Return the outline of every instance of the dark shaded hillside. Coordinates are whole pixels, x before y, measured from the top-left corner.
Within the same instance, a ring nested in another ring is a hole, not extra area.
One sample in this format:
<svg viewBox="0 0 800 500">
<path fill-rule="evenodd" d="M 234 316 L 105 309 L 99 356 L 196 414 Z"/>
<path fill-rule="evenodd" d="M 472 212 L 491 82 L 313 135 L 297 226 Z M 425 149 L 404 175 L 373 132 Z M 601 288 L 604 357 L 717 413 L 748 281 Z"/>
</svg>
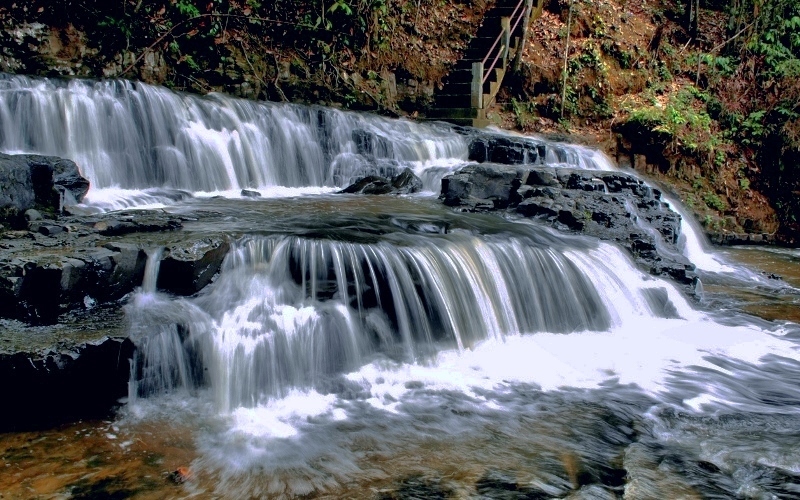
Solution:
<svg viewBox="0 0 800 500">
<path fill-rule="evenodd" d="M 410 0 L 394 2 L 383 0 L 278 0 L 273 2 L 202 0 L 77 0 L 62 2 L 36 0 L 0 5 L 0 71 L 51 76 L 77 76 L 97 78 L 130 78 L 195 92 L 222 91 L 249 98 L 337 105 L 358 109 L 371 109 L 393 114 L 423 110 L 440 81 L 459 56 L 487 8 L 485 0 L 442 2 L 435 0 Z"/>
</svg>

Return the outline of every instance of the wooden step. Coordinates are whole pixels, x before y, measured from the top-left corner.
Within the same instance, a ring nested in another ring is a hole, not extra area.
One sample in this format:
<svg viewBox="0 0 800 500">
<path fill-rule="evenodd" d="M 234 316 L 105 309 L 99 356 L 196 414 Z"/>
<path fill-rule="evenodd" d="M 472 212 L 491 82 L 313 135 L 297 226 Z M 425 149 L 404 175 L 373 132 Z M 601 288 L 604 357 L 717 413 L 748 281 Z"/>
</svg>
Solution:
<svg viewBox="0 0 800 500">
<path fill-rule="evenodd" d="M 462 57 L 455 65 L 445 80 L 442 90 L 436 93 L 434 108 L 428 112 L 426 119 L 433 120 L 442 120 L 463 125 L 480 126 L 489 125 L 485 109 L 498 93 L 505 75 L 505 65 L 509 62 L 501 57 L 495 63 L 496 55 L 506 52 L 501 43 L 497 43 L 490 55 L 489 52 L 502 32 L 503 18 L 510 17 L 517 5 L 517 0 L 497 0 L 497 5 L 486 14 L 475 36 L 470 41 Z M 472 108 L 472 90 L 474 78 L 472 71 L 473 63 L 482 61 L 487 58 L 486 66 L 490 66 L 494 61 L 495 66 L 489 74 L 486 83 L 482 85 L 483 109 Z M 519 42 L 512 36 L 512 47 L 508 52 L 510 58 Z"/>
<path fill-rule="evenodd" d="M 426 115 L 429 118 L 441 119 L 442 118 L 469 119 L 482 117 L 482 110 L 468 107 L 462 107 L 460 108 L 435 108 L 428 111 Z"/>
<path fill-rule="evenodd" d="M 471 83 L 473 77 L 472 73 L 471 62 L 469 68 L 457 68 L 451 71 L 445 79 L 444 81 L 445 85 L 452 83 Z"/>
<path fill-rule="evenodd" d="M 471 95 L 465 95 L 461 94 L 457 95 L 449 94 L 440 94 L 435 96 L 435 106 L 438 108 L 452 108 L 471 107 Z"/>
<path fill-rule="evenodd" d="M 442 94 L 463 95 L 470 95 L 471 93 L 472 86 L 471 82 L 462 82 L 458 83 L 446 83 L 441 91 Z"/>
</svg>

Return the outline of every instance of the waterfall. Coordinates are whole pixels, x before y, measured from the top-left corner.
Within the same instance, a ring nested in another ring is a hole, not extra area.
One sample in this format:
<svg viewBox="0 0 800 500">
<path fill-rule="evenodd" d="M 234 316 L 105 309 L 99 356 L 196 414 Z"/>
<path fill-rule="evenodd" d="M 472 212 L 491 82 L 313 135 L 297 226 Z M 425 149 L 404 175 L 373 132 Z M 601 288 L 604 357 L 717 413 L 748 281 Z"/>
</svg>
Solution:
<svg viewBox="0 0 800 500">
<path fill-rule="evenodd" d="M 485 340 L 499 340 L 525 333 L 601 331 L 645 317 L 694 317 L 692 309 L 674 288 L 643 276 L 615 246 L 603 244 L 587 248 L 568 248 L 569 240 L 538 241 L 532 237 L 478 237 L 460 234 L 412 236 L 401 244 L 389 241 L 367 244 L 284 236 L 242 238 L 230 252 L 217 281 L 195 299 L 143 304 L 139 299 L 129 313 L 134 319 L 140 347 L 143 383 L 137 384 L 139 395 L 210 385 L 219 409 L 228 412 L 238 407 L 252 407 L 297 388 L 310 387 L 334 374 L 355 369 L 379 355 L 420 364 L 441 348 L 467 349 Z M 197 379 L 198 363 L 206 374 Z"/>
<path fill-rule="evenodd" d="M 147 257 L 142 284 L 142 293 L 146 295 L 151 295 L 156 293 L 156 287 L 160 265 L 164 250 L 161 246 L 147 252 Z"/>
<path fill-rule="evenodd" d="M 95 189 L 114 188 L 133 190 L 169 188 L 195 192 L 213 192 L 277 186 L 346 186 L 358 177 L 371 174 L 395 174 L 407 166 L 419 172 L 430 166 L 445 166 L 467 157 L 465 139 L 445 128 L 319 107 L 251 101 L 214 94 L 202 97 L 174 92 L 163 88 L 122 80 L 96 81 L 76 80 L 63 81 L 0 74 L 0 150 L 9 153 L 33 153 L 66 157 L 76 162 Z"/>
<path fill-rule="evenodd" d="M 28 253 L 54 252 L 36 269 L 64 282 L 69 252 L 87 252 L 87 269 L 77 287 L 119 270 L 142 277 L 141 285 L 121 300 L 129 339 L 136 347 L 131 364 L 127 399 L 114 421 L 84 421 L 42 435 L 9 433 L 2 445 L 12 452 L 23 436 L 28 444 L 13 476 L 0 484 L 13 494 L 63 497 L 145 490 L 158 497 L 185 496 L 230 498 L 503 497 L 609 498 L 619 496 L 796 497 L 800 363 L 796 289 L 714 257 L 679 203 L 669 202 L 683 216 L 683 233 L 677 247 L 701 269 L 707 300 L 699 304 L 671 281 L 642 272 L 618 244 L 552 229 L 540 220 L 506 212 L 470 213 L 449 209 L 431 196 L 444 174 L 462 167 L 485 146 L 486 157 L 576 169 L 615 170 L 613 163 L 597 150 L 536 137 L 494 138 L 505 133 L 396 120 L 320 107 L 246 101 L 215 94 L 201 98 L 129 81 L 52 80 L 0 74 L 0 151 L 50 154 L 73 158 L 93 184 L 85 205 L 67 211 L 163 207 L 163 211 L 63 217 L 71 233 L 10 246 L 9 259 L 28 259 Z M 9 350 L 26 342 L 59 342 L 52 350 L 8 356 L 17 368 L 119 364 L 121 351 L 89 340 L 114 331 L 116 305 L 89 297 L 54 327 L 24 327 L 2 318 Z M 410 167 L 429 191 L 413 196 L 327 195 L 362 175 L 392 175 Z M 666 208 L 639 187 L 626 213 L 641 214 L 635 234 L 651 237 L 663 256 L 675 251 L 672 229 L 659 224 Z M 180 230 L 100 236 L 87 229 L 95 220 L 146 221 L 153 216 L 181 220 Z M 146 264 L 116 253 L 115 241 L 146 249 Z M 615 196 L 614 176 L 582 175 L 595 190 L 606 177 L 608 198 Z M 165 290 L 195 291 L 174 284 L 190 280 L 203 288 L 189 297 L 172 295 Z M 68 348 L 70 342 L 87 342 L 78 363 Z M 258 190 L 266 200 L 243 196 L 242 188 Z M 786 258 L 787 281 L 800 277 Z M 22 283 L 27 276 L 9 276 L 11 285 Z M 169 470 L 170 481 L 152 479 Z"/>
<path fill-rule="evenodd" d="M 144 275 L 141 289 L 126 307 L 129 336 L 138 346 L 131 364 L 131 376 L 128 389 L 129 401 L 134 401 L 141 395 L 149 395 L 194 387 L 198 378 L 197 365 L 192 355 L 191 346 L 186 343 L 187 325 L 191 324 L 191 317 L 202 317 L 202 313 L 192 314 L 192 310 L 158 293 L 156 287 L 163 248 L 159 247 L 148 252 Z"/>
</svg>

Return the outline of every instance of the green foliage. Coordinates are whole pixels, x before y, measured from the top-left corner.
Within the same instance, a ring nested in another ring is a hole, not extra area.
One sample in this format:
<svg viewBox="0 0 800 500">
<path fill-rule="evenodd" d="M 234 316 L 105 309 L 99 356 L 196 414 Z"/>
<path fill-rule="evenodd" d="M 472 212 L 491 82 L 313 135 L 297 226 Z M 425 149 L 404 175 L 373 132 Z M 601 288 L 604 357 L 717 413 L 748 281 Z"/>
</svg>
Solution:
<svg viewBox="0 0 800 500">
<path fill-rule="evenodd" d="M 517 127 L 523 130 L 531 128 L 537 122 L 535 104 L 532 102 L 523 103 L 512 97 L 511 104 L 511 109 L 514 114 Z"/>
<path fill-rule="evenodd" d="M 124 18 L 115 18 L 107 16 L 98 23 L 98 27 L 107 28 L 118 31 L 125 39 L 129 39 L 132 34 L 130 19 Z"/>
<path fill-rule="evenodd" d="M 715 193 L 709 191 L 704 194 L 703 199 L 704 202 L 708 207 L 720 212 L 724 211 L 727 207 L 726 203 Z"/>
<path fill-rule="evenodd" d="M 724 140 L 721 135 L 712 128 L 713 121 L 707 111 L 704 101 L 708 100 L 709 96 L 692 86 L 686 86 L 676 93 L 672 94 L 665 105 L 657 101 L 651 106 L 628 108 L 629 114 L 628 122 L 650 130 L 655 136 L 672 143 L 673 147 L 685 149 L 689 152 L 695 152 L 708 154 L 712 160 L 717 160 L 716 153 L 723 144 Z"/>
<path fill-rule="evenodd" d="M 759 102 L 752 102 L 750 109 L 737 129 L 743 143 L 750 146 L 760 147 L 766 137 L 779 133 L 785 123 L 800 118 L 799 100 L 797 82 L 800 78 L 800 3 L 795 0 L 773 0 L 765 2 L 760 0 L 742 0 L 733 3 L 729 8 L 730 20 L 729 31 L 743 30 L 746 34 L 739 42 L 738 48 L 741 54 L 751 53 L 757 56 L 756 81 L 761 87 L 762 96 Z M 748 23 L 754 27 L 747 30 Z"/>
<path fill-rule="evenodd" d="M 588 39 L 576 56 L 571 57 L 568 62 L 568 77 L 564 96 L 565 100 L 564 105 L 565 111 L 570 114 L 579 114 L 599 118 L 609 118 L 612 114 L 612 109 L 608 99 L 609 86 L 608 81 L 609 66 L 605 61 L 601 47 L 592 39 Z M 588 97 L 588 101 L 581 98 Z"/>
<path fill-rule="evenodd" d="M 328 12 L 333 13 L 338 10 L 340 10 L 345 14 L 349 16 L 353 14 L 353 10 L 347 3 L 345 0 L 335 0 L 335 2 L 329 7 Z"/>
<path fill-rule="evenodd" d="M 741 190 L 746 191 L 750 189 L 750 183 L 749 179 L 745 178 L 740 178 L 739 181 L 739 185 Z"/>
<path fill-rule="evenodd" d="M 766 130 L 764 122 L 766 111 L 762 109 L 750 113 L 741 123 L 741 142 L 746 145 L 760 144 L 765 134 Z"/>
<path fill-rule="evenodd" d="M 185 55 L 183 59 L 184 62 L 194 71 L 200 71 L 201 69 L 200 67 L 191 55 Z"/>
<path fill-rule="evenodd" d="M 195 6 L 191 0 L 178 0 L 175 6 L 180 14 L 184 16 L 189 18 L 196 17 L 200 15 L 199 9 Z"/>
</svg>

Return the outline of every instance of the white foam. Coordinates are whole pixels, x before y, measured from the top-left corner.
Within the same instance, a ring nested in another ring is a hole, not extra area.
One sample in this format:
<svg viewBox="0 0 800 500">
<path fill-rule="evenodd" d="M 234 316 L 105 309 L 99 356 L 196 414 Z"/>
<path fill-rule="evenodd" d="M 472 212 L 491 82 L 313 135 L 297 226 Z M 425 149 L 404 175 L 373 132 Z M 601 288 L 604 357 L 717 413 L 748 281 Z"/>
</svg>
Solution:
<svg viewBox="0 0 800 500">
<path fill-rule="evenodd" d="M 251 408 L 239 407 L 231 413 L 232 424 L 229 432 L 261 437 L 276 438 L 290 438 L 297 435 L 302 427 L 307 424 L 309 418 L 327 415 L 336 420 L 341 420 L 347 417 L 341 409 L 334 408 L 337 398 L 333 395 L 322 395 L 314 391 L 292 391 L 286 396 L 279 399 L 273 399 L 264 404 Z"/>
<path fill-rule="evenodd" d="M 609 381 L 639 386 L 645 393 L 657 398 L 671 390 L 668 383 L 676 374 L 701 368 L 708 368 L 724 374 L 724 370 L 710 360 L 722 358 L 758 365 L 766 355 L 779 355 L 800 361 L 800 356 L 794 343 L 753 327 L 729 327 L 706 320 L 692 320 L 643 318 L 637 323 L 629 322 L 608 332 L 585 332 L 565 335 L 546 333 L 506 337 L 505 341 L 491 339 L 480 343 L 471 350 L 441 352 L 431 365 L 373 363 L 349 374 L 348 379 L 371 387 L 371 405 L 392 412 L 397 412 L 398 402 L 417 386 L 430 390 L 454 390 L 478 398 L 474 389 L 497 390 L 514 383 L 535 384 L 545 391 L 554 391 L 566 388 L 594 389 Z M 686 403 L 691 406 L 714 399 L 714 378 L 707 379 L 706 392 Z"/>
</svg>

